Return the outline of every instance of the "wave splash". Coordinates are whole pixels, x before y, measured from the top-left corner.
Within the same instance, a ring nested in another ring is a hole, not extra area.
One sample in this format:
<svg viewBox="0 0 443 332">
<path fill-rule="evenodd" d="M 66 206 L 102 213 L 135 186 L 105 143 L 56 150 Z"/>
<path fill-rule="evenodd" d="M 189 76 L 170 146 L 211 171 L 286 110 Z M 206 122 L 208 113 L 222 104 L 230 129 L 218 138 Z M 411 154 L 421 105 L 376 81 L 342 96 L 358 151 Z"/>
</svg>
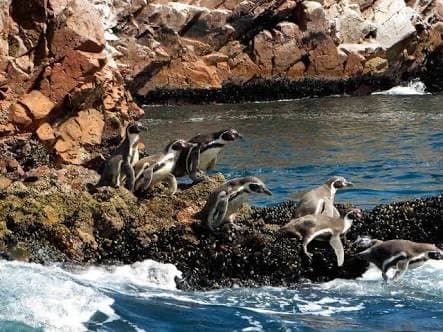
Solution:
<svg viewBox="0 0 443 332">
<path fill-rule="evenodd" d="M 431 93 L 427 92 L 426 91 L 426 87 L 424 83 L 418 80 L 412 80 L 405 86 L 397 86 L 392 88 L 388 90 L 383 91 L 373 92 L 372 95 L 426 95 Z"/>
<path fill-rule="evenodd" d="M 3 322 L 13 321 L 22 322 L 34 328 L 43 329 L 47 331 L 79 331 L 86 330 L 84 323 L 88 322 L 93 315 L 99 312 L 105 315 L 105 322 L 119 319 L 113 308 L 114 300 L 103 290 L 111 290 L 115 292 L 123 292 L 129 289 L 133 290 L 150 288 L 175 289 L 175 277 L 181 277 L 181 273 L 173 264 L 163 264 L 149 260 L 128 265 L 109 267 L 91 267 L 87 269 L 70 272 L 56 266 L 45 266 L 29 263 L 0 261 L 0 330 Z"/>
</svg>

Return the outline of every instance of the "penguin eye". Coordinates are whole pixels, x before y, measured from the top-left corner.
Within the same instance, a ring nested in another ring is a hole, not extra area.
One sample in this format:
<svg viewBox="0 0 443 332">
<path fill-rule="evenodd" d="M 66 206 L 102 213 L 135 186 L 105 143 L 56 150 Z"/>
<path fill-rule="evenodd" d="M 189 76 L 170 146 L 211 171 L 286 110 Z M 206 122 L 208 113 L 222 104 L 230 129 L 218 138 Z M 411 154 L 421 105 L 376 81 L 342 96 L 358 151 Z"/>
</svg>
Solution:
<svg viewBox="0 0 443 332">
<path fill-rule="evenodd" d="M 130 125 L 132 126 L 128 127 L 128 132 L 132 134 L 137 133 L 139 132 L 138 127 L 135 125 Z"/>
<path fill-rule="evenodd" d="M 342 188 L 344 186 L 342 181 L 338 180 L 334 182 L 334 187 L 337 188 Z"/>
<path fill-rule="evenodd" d="M 259 191 L 261 187 L 258 185 L 253 183 L 249 185 L 249 187 L 252 191 L 257 192 Z"/>
<path fill-rule="evenodd" d="M 230 132 L 226 132 L 222 134 L 222 139 L 226 141 L 233 141 L 235 139 L 232 133 Z"/>
</svg>

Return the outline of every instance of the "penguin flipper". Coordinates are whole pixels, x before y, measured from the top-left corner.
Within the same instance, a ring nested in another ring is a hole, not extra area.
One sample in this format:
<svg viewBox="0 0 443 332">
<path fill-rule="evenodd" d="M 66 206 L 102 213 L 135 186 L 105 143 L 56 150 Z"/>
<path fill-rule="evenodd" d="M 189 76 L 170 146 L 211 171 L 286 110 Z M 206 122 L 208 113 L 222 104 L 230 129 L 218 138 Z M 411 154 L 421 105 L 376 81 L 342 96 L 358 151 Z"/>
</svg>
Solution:
<svg viewBox="0 0 443 332">
<path fill-rule="evenodd" d="M 97 184 L 96 183 L 96 188 L 106 186 L 117 187 L 119 186 L 119 182 L 121 171 L 122 160 L 119 158 L 115 156 L 105 162 L 103 170 L 100 178 Z"/>
<path fill-rule="evenodd" d="M 171 195 L 174 195 L 176 192 L 178 187 L 176 177 L 172 174 L 168 174 L 167 181 L 168 185 Z"/>
<path fill-rule="evenodd" d="M 332 248 L 333 248 L 337 258 L 337 264 L 339 267 L 343 265 L 344 261 L 344 250 L 342 242 L 339 236 L 331 236 L 330 240 L 329 242 Z"/>
<path fill-rule="evenodd" d="M 326 203 L 325 200 L 321 199 L 319 199 L 316 206 L 314 214 L 323 214 L 323 211 L 324 213 L 326 207 Z"/>
<path fill-rule="evenodd" d="M 409 264 L 410 260 L 408 259 L 405 259 L 398 261 L 396 265 L 396 271 L 393 277 L 392 278 L 393 281 L 396 281 L 400 279 L 405 273 L 408 269 Z"/>
<path fill-rule="evenodd" d="M 122 174 L 126 175 L 125 187 L 129 190 L 129 191 L 134 192 L 135 178 L 135 172 L 132 166 L 127 159 L 126 161 L 124 161 L 121 167 L 121 171 L 120 174 Z"/>
<path fill-rule="evenodd" d="M 198 146 L 193 146 L 195 147 L 191 147 L 188 156 L 186 163 L 187 171 L 188 175 L 192 178 L 191 179 L 195 181 L 200 179 L 197 175 L 199 171 L 200 157 L 200 147 Z"/>
<path fill-rule="evenodd" d="M 397 266 L 397 263 L 408 258 L 407 254 L 405 252 L 401 252 L 389 258 L 384 261 L 382 265 L 382 270 L 383 278 L 384 278 L 386 282 L 388 278 L 387 276 L 387 272 L 389 269 Z"/>
<path fill-rule="evenodd" d="M 137 181 L 135 185 L 135 192 L 136 192 L 140 195 L 146 194 L 151 185 L 153 177 L 153 168 L 151 167 L 147 167 L 143 172 Z"/>
<path fill-rule="evenodd" d="M 228 209 L 229 201 L 229 197 L 228 195 L 224 195 L 222 194 L 215 203 L 215 205 L 213 208 L 213 212 L 209 214 L 207 220 L 207 224 L 211 230 L 212 231 L 223 224 Z"/>
</svg>

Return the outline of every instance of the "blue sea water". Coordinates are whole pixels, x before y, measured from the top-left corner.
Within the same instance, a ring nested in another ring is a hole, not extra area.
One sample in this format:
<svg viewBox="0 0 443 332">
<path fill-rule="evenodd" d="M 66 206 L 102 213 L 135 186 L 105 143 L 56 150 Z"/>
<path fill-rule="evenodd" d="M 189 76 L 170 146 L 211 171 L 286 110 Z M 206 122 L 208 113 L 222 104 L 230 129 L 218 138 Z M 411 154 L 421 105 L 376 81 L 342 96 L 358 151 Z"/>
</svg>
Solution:
<svg viewBox="0 0 443 332">
<path fill-rule="evenodd" d="M 43 266 L 25 263 L 0 261 L 0 331 L 322 331 L 443 331 L 443 261 L 428 263 L 421 268 L 409 271 L 399 283 L 383 284 L 379 271 L 372 267 L 358 280 L 336 280 L 320 284 L 304 283 L 297 289 L 271 288 L 246 289 L 236 288 L 205 292 L 183 292 L 175 288 L 174 278 L 182 274 L 173 266 L 148 260 L 131 265 L 115 267 L 97 267 L 67 271 L 57 266 Z M 443 96 L 378 96 L 365 97 L 336 97 L 267 103 L 256 103 L 231 105 L 148 107 L 145 121 L 151 127 L 144 143 L 150 152 L 157 152 L 171 139 L 178 137 L 188 138 L 199 132 L 204 133 L 226 127 L 235 127 L 244 134 L 245 139 L 226 148 L 216 167 L 228 178 L 247 175 L 256 175 L 262 178 L 275 193 L 271 198 L 256 196 L 252 202 L 259 205 L 266 205 L 288 199 L 292 194 L 320 184 L 332 175 L 342 175 L 355 182 L 355 188 L 337 193 L 337 202 L 350 202 L 366 209 L 390 201 L 435 195 L 443 192 Z"/>
</svg>

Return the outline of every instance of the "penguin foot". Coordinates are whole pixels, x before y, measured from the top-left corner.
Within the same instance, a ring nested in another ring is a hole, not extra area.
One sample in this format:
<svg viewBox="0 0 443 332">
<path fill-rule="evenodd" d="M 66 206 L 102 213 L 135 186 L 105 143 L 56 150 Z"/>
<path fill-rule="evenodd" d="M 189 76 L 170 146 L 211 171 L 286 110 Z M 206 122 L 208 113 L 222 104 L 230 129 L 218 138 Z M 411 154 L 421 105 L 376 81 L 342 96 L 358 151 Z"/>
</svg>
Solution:
<svg viewBox="0 0 443 332">
<path fill-rule="evenodd" d="M 204 177 L 201 177 L 193 179 L 192 185 L 195 185 L 205 180 L 207 178 L 203 176 Z"/>
<path fill-rule="evenodd" d="M 240 231 L 240 230 L 244 229 L 244 227 L 236 224 L 234 222 L 230 222 L 229 225 L 229 227 L 236 231 Z"/>
</svg>

